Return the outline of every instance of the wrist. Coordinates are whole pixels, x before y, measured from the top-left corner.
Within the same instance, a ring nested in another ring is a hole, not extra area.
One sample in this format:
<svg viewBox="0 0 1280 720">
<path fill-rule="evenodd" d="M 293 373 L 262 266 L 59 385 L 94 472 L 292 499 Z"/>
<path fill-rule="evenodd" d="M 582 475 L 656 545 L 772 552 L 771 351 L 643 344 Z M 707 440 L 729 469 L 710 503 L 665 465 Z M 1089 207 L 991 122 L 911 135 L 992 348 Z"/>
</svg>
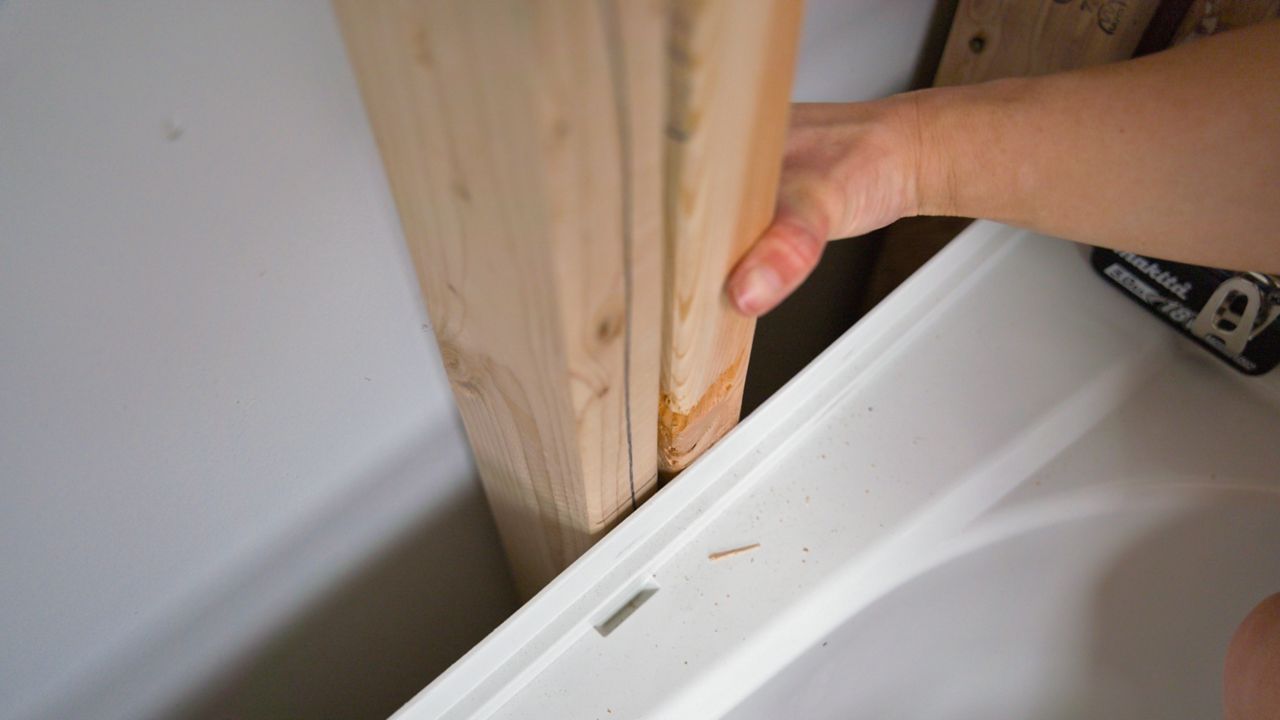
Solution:
<svg viewBox="0 0 1280 720">
<path fill-rule="evenodd" d="M 883 100 L 881 118 L 891 130 L 900 177 L 904 178 L 902 215 L 906 217 L 925 215 L 955 215 L 956 211 L 954 155 L 959 148 L 955 145 L 964 135 L 957 137 L 947 131 L 955 120 L 959 101 L 954 88 L 932 88 L 895 95 Z"/>
<path fill-rule="evenodd" d="M 887 178 L 894 189 L 891 194 L 897 197 L 895 218 L 931 214 L 928 209 L 933 201 L 933 188 L 928 178 L 935 174 L 924 158 L 935 144 L 923 138 L 927 126 L 921 114 L 926 111 L 922 106 L 923 96 L 931 91 L 925 90 L 904 93 L 854 106 L 864 109 L 864 119 L 868 118 L 888 162 L 886 175 L 879 179 L 883 183 Z"/>
<path fill-rule="evenodd" d="M 948 152 L 950 141 L 940 136 L 948 124 L 942 117 L 952 110 L 950 106 L 954 101 L 954 92 L 949 89 L 929 89 L 910 93 L 903 98 L 910 103 L 911 136 L 914 141 L 909 153 L 914 182 L 913 215 L 948 216 L 957 214 L 954 177 L 955 168 L 951 166 L 953 148 Z"/>
<path fill-rule="evenodd" d="M 968 86 L 928 89 L 903 95 L 903 99 L 911 105 L 913 145 L 910 152 L 915 180 L 914 214 L 1008 219 L 1008 208 L 1002 207 L 1013 195 L 1015 189 L 1006 174 L 1020 166 L 1017 158 L 1006 157 L 1002 142 L 1006 135 L 1008 119 L 1026 93 L 1027 80 L 1009 79 Z"/>
</svg>

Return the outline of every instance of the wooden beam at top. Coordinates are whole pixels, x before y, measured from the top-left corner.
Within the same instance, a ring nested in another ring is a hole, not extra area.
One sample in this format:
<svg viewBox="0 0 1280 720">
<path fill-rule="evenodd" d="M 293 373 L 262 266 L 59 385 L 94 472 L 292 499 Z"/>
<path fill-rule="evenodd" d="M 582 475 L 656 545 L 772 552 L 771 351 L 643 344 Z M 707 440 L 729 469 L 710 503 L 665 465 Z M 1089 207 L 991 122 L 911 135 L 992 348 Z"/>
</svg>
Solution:
<svg viewBox="0 0 1280 720">
<path fill-rule="evenodd" d="M 659 463 L 664 472 L 679 472 L 738 422 L 755 321 L 738 315 L 730 306 L 722 286 L 730 270 L 771 221 L 784 143 L 802 5 L 798 0 L 674 0 L 672 10 L 670 48 L 670 103 L 667 126 L 666 223 L 666 274 L 660 406 Z"/>
<path fill-rule="evenodd" d="M 666 8 L 660 0 L 415 0 L 334 0 L 337 14 L 378 143 L 440 349 L 519 590 L 527 598 L 564 568 L 654 488 L 656 479 L 657 377 L 661 282 L 661 146 Z"/>
</svg>

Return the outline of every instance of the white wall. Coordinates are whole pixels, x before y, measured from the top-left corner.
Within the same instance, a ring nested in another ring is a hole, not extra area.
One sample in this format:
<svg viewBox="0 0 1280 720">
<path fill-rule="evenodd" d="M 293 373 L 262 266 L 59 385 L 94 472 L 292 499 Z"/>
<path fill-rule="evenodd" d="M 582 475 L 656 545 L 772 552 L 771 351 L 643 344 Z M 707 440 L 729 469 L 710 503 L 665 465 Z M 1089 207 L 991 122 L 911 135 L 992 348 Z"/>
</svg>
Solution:
<svg viewBox="0 0 1280 720">
<path fill-rule="evenodd" d="M 137 718 L 163 706 L 280 632 L 285 618 L 323 612 L 356 565 L 416 541 L 420 551 L 368 588 L 369 602 L 355 603 L 310 647 L 269 650 L 286 655 L 271 667 L 283 707 L 304 709 L 322 687 L 338 698 L 378 652 L 398 679 L 373 678 L 380 687 L 410 685 L 401 700 L 515 607 L 509 581 L 480 496 L 355 87 L 327 5 L 319 2 L 116 2 L 9 2 L 0 9 L 0 352 L 0 717 Z M 331 655 L 312 659 L 329 682 L 296 686 L 304 668 L 292 659 L 319 647 Z"/>
<path fill-rule="evenodd" d="M 806 0 L 806 14 L 799 53 L 797 73 L 793 88 L 793 99 L 802 102 L 864 101 L 906 90 L 910 84 L 927 37 L 933 12 L 940 0 Z"/>
<path fill-rule="evenodd" d="M 393 709 L 513 608 L 514 600 L 420 303 L 382 172 L 328 6 L 314 1 L 235 2 L 0 0 L 0 583 L 0 718 L 135 718 L 156 715 L 370 715 Z M 796 96 L 807 100 L 870 98 L 906 86 L 924 35 L 933 0 L 811 0 Z"/>
</svg>

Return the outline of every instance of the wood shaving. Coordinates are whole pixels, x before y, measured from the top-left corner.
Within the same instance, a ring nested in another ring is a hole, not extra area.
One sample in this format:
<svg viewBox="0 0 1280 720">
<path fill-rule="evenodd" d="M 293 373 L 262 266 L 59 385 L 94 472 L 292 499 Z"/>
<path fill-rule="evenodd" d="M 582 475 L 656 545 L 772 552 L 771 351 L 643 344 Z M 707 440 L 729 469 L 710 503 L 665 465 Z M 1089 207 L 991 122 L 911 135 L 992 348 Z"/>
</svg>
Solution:
<svg viewBox="0 0 1280 720">
<path fill-rule="evenodd" d="M 711 553 L 707 556 L 710 561 L 716 561 L 753 551 L 761 547 L 760 543 L 753 543 L 748 545 Z"/>
</svg>

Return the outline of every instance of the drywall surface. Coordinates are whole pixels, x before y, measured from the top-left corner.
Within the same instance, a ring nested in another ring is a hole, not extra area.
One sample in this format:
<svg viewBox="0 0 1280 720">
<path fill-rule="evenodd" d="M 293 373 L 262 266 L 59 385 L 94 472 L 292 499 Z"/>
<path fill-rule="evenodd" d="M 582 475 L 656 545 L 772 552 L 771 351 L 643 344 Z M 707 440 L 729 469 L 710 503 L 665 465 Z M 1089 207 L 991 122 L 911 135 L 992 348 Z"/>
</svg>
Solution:
<svg viewBox="0 0 1280 720">
<path fill-rule="evenodd" d="M 204 706 L 246 716 L 233 691 L 253 686 L 244 673 L 266 674 L 255 711 L 263 715 L 316 716 L 361 716 L 392 710 L 514 608 L 513 595 L 420 302 L 378 158 L 328 5 L 321 2 L 0 2 L 0 435 L 0 718 L 137 718 L 176 711 L 174 703 L 204 687 Z M 285 627 L 312 633 L 306 642 L 281 639 Z"/>
<path fill-rule="evenodd" d="M 328 5 L 320 0 L 51 2 L 0 0 L 0 403 L 0 718 L 201 716 L 374 716 L 392 711 L 513 609 L 515 602 L 420 302 L 383 174 Z M 925 0 L 810 0 L 795 96 L 803 100 L 862 99 L 906 88 L 934 3 Z"/>
</svg>

